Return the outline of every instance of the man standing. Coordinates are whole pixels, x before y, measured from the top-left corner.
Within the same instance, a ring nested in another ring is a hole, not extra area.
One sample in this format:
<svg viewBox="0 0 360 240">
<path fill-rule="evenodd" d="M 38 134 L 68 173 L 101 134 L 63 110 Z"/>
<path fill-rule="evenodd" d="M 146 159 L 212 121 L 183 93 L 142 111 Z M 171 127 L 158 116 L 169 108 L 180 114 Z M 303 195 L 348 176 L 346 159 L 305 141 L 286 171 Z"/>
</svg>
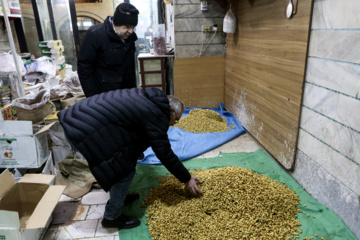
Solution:
<svg viewBox="0 0 360 240">
<path fill-rule="evenodd" d="M 108 16 L 104 22 L 91 27 L 86 33 L 81 46 L 78 62 L 78 73 L 81 84 L 86 97 L 92 96 L 96 94 L 112 90 L 136 87 L 135 56 L 135 42 L 137 39 L 137 34 L 133 31 L 138 22 L 138 17 L 139 11 L 132 5 L 128 3 L 120 3 L 117 7 L 112 17 Z"/>
<path fill-rule="evenodd" d="M 102 225 L 111 228 L 132 228 L 138 226 L 141 222 L 136 218 L 124 215 L 121 211 L 124 205 L 128 189 L 134 175 L 139 154 L 151 146 L 154 152 L 163 165 L 180 181 L 185 184 L 185 188 L 194 195 L 199 197 L 202 193 L 197 184 L 202 182 L 196 177 L 191 175 L 171 149 L 167 133 L 169 125 L 174 125 L 175 121 L 179 120 L 184 110 L 184 105 L 181 100 L 173 96 L 168 96 L 158 88 L 141 89 L 134 88 L 106 92 L 82 100 L 67 109 L 63 109 L 58 115 L 59 120 L 64 129 L 65 134 L 71 146 L 85 157 L 92 173 L 102 188 L 106 191 L 110 191 L 110 198 L 106 205 Z"/>
</svg>

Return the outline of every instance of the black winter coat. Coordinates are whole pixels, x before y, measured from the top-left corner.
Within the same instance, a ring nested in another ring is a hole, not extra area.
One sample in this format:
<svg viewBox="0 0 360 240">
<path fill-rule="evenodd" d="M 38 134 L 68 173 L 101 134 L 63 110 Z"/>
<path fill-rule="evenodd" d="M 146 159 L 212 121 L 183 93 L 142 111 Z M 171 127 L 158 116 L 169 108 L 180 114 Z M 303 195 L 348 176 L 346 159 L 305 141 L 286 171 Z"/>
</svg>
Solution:
<svg viewBox="0 0 360 240">
<path fill-rule="evenodd" d="M 124 43 L 113 29 L 113 28 L 110 18 L 108 16 L 104 22 L 91 27 L 86 33 L 82 43 L 78 60 L 78 73 L 81 84 L 86 97 L 112 90 L 136 87 L 135 60 L 135 42 L 137 39 L 135 32 L 126 39 Z"/>
<path fill-rule="evenodd" d="M 172 150 L 167 133 L 169 127 L 170 115 L 170 107 L 167 95 L 163 92 L 156 88 L 152 88 L 145 90 L 134 88 L 128 89 L 111 91 L 81 100 L 69 108 L 59 112 L 58 117 L 67 137 L 88 161 L 91 172 L 104 190 L 108 191 L 112 185 L 126 176 L 135 169 L 139 155 L 150 146 L 163 165 L 177 178 L 184 183 L 190 180 L 191 177 L 188 171 L 179 160 Z"/>
</svg>

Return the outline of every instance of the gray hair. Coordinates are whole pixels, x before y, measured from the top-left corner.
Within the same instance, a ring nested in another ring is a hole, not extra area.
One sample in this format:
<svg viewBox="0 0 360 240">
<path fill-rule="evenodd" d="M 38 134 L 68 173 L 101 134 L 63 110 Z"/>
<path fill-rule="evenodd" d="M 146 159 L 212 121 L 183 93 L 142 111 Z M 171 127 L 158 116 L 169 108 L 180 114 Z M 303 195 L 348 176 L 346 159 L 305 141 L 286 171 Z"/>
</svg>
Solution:
<svg viewBox="0 0 360 240">
<path fill-rule="evenodd" d="M 178 116 L 182 114 L 184 110 L 184 104 L 179 98 L 172 95 L 168 95 L 169 103 L 170 106 L 174 109 L 176 116 Z"/>
</svg>

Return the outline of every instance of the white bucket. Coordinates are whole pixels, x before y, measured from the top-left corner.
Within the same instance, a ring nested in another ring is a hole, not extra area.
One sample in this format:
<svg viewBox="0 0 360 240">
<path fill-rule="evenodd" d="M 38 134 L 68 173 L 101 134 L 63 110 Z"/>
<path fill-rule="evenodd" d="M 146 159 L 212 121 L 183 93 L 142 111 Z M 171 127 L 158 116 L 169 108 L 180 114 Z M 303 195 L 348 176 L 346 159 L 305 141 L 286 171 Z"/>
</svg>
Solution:
<svg viewBox="0 0 360 240">
<path fill-rule="evenodd" d="M 65 69 L 66 73 L 66 77 L 70 78 L 73 72 L 72 69 L 72 65 L 68 64 L 66 64 Z"/>
</svg>

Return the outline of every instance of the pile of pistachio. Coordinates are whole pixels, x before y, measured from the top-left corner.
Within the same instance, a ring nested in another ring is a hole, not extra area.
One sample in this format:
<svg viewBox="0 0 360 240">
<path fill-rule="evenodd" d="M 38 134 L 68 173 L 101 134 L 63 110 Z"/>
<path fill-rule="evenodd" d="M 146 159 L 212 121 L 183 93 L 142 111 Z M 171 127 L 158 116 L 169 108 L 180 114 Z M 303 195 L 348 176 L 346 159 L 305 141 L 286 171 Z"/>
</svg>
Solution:
<svg viewBox="0 0 360 240">
<path fill-rule="evenodd" d="M 174 126 L 190 132 L 197 133 L 222 132 L 230 130 L 227 125 L 226 121 L 220 114 L 215 111 L 208 109 L 204 109 L 196 108 L 191 110 L 188 115 L 180 119 Z"/>
<path fill-rule="evenodd" d="M 298 227 L 300 223 L 297 219 L 297 213 L 302 211 L 298 208 L 299 198 L 295 191 L 288 188 L 284 182 L 281 183 L 247 169 L 229 166 L 221 168 L 203 170 L 199 169 L 191 173 L 204 181 L 199 186 L 203 193 L 203 197 L 194 197 L 184 189 L 184 185 L 171 175 L 158 179 L 159 183 L 158 187 L 151 189 L 144 202 L 147 206 L 146 214 L 150 237 L 157 240 L 194 239 L 200 240 L 217 239 L 257 239 L 298 239 L 301 231 Z"/>
</svg>

